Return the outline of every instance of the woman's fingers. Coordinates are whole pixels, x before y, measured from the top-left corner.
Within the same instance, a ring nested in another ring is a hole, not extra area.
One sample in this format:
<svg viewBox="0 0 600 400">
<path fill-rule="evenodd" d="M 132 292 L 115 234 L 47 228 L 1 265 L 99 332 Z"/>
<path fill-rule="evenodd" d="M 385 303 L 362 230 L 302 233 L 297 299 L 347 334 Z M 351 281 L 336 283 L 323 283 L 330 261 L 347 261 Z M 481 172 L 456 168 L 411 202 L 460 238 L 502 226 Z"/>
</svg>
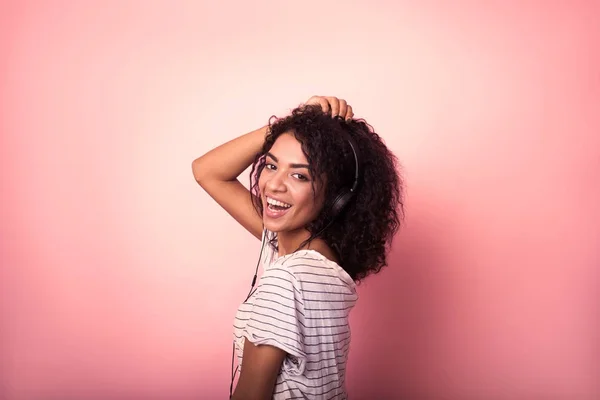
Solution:
<svg viewBox="0 0 600 400">
<path fill-rule="evenodd" d="M 352 107 L 349 105 L 347 105 L 347 110 L 345 116 L 345 118 L 347 121 L 352 119 L 354 115 Z"/>
<path fill-rule="evenodd" d="M 353 110 L 351 106 L 347 104 L 345 100 L 330 96 L 329 97 L 323 96 L 313 96 L 304 104 L 309 105 L 314 105 L 319 104 L 321 107 L 324 113 L 329 113 L 333 117 L 339 116 L 346 120 L 352 119 L 354 115 Z"/>
<path fill-rule="evenodd" d="M 338 116 L 339 114 L 340 108 L 340 104 L 339 100 L 335 97 L 327 97 L 327 99 L 330 105 L 331 109 L 331 116 L 334 117 Z"/>
<path fill-rule="evenodd" d="M 346 118 L 347 110 L 347 108 L 348 106 L 346 101 L 342 99 L 339 99 L 339 109 L 338 116 L 344 119 Z"/>
<path fill-rule="evenodd" d="M 319 103 L 321 106 L 324 113 L 326 113 L 330 112 L 331 108 L 330 104 L 326 98 L 324 97 L 320 97 L 319 99 Z"/>
<path fill-rule="evenodd" d="M 322 96 L 313 96 L 304 104 L 307 105 L 314 105 L 319 104 L 321 107 L 324 113 L 328 113 L 330 110 L 330 106 L 328 101 L 326 97 Z"/>
</svg>

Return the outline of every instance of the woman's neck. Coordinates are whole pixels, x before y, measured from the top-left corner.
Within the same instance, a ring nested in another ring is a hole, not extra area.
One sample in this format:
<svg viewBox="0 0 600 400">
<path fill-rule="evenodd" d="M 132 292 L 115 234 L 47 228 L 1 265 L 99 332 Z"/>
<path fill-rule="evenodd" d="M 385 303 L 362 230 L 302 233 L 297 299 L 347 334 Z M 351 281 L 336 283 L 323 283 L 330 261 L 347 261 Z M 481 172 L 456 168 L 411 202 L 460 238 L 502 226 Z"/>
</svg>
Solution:
<svg viewBox="0 0 600 400">
<path fill-rule="evenodd" d="M 306 230 L 303 232 L 299 232 L 292 234 L 289 232 L 278 233 L 278 255 L 279 257 L 287 255 L 299 250 L 315 250 L 326 258 L 336 263 L 340 263 L 338 255 L 320 238 L 316 238 L 307 243 L 303 244 L 303 242 L 307 240 L 310 236 L 310 232 Z M 301 243 L 304 245 L 300 248 Z"/>
<path fill-rule="evenodd" d="M 278 256 L 284 256 L 292 253 L 296 251 L 296 250 L 307 249 L 310 247 L 310 243 L 305 244 L 299 249 L 300 245 L 310 237 L 310 232 L 305 229 L 291 232 L 279 232 L 277 238 L 278 236 Z"/>
</svg>

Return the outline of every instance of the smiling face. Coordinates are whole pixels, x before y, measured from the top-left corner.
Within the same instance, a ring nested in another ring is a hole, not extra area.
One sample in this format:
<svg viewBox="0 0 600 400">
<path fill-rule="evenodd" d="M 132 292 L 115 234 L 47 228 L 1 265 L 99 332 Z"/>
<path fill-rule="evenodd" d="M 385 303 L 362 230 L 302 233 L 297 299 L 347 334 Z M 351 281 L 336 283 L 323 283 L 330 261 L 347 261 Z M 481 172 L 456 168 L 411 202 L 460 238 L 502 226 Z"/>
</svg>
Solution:
<svg viewBox="0 0 600 400">
<path fill-rule="evenodd" d="M 300 142 L 291 133 L 284 133 L 277 138 L 266 157 L 266 163 L 258 181 L 263 209 L 263 222 L 266 229 L 280 234 L 284 233 L 296 233 L 304 231 L 307 224 L 314 220 L 318 215 L 323 205 L 323 197 L 319 182 L 315 182 L 309 172 L 307 159 L 302 150 Z M 313 191 L 313 184 L 317 192 L 316 197 Z"/>
</svg>

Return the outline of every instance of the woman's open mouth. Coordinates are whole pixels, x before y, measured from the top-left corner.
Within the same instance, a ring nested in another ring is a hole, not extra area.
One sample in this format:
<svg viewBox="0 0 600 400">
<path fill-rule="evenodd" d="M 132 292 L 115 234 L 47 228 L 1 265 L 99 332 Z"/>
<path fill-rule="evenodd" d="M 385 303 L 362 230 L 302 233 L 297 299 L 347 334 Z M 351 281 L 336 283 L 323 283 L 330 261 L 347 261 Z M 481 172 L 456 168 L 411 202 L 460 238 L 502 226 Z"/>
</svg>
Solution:
<svg viewBox="0 0 600 400">
<path fill-rule="evenodd" d="M 273 199 L 269 197 L 266 197 L 267 206 L 265 209 L 267 216 L 271 218 L 278 218 L 282 216 L 287 213 L 292 206 L 291 204 L 285 203 L 281 201 Z"/>
</svg>

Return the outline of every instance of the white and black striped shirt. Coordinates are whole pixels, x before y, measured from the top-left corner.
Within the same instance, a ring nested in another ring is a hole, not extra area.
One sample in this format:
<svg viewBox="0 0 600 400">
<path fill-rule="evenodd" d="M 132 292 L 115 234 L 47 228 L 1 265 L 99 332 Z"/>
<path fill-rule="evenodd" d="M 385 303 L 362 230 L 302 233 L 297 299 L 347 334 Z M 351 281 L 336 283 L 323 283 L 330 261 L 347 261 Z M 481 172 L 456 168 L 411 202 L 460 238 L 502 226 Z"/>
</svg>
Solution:
<svg viewBox="0 0 600 400">
<path fill-rule="evenodd" d="M 313 250 L 302 250 L 275 259 L 274 252 L 267 256 L 264 265 L 264 272 L 253 294 L 239 308 L 234 321 L 234 338 L 238 364 L 242 369 L 243 342 L 246 337 L 256 345 L 272 345 L 285 351 L 287 355 L 283 363 L 274 388 L 273 399 L 346 399 L 345 374 L 350 342 L 349 314 L 358 298 L 354 281 L 339 265 Z"/>
</svg>

